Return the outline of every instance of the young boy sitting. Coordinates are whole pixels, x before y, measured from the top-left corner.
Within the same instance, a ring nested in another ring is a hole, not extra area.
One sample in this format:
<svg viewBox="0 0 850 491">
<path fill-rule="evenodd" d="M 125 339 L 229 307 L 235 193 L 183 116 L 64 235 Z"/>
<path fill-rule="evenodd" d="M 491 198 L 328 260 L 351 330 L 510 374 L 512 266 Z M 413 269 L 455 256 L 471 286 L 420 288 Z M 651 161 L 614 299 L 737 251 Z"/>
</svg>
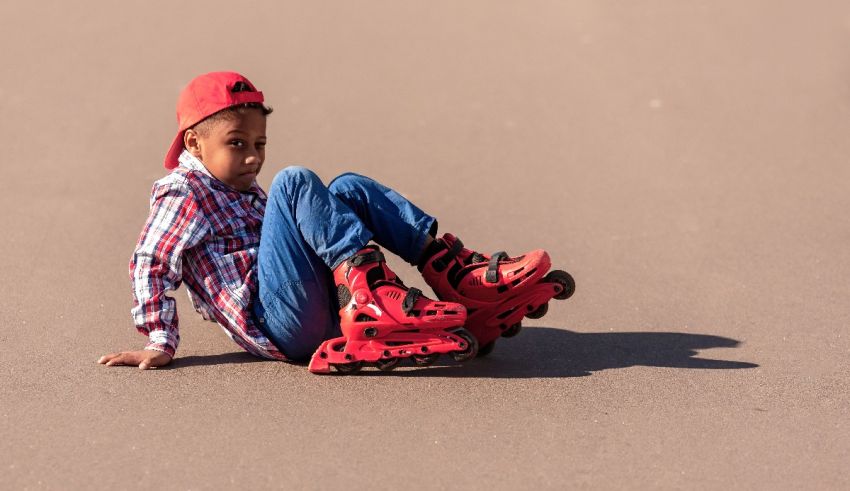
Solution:
<svg viewBox="0 0 850 491">
<path fill-rule="evenodd" d="M 501 252 L 489 257 L 464 248 L 451 234 L 435 240 L 437 221 L 394 191 L 369 178 L 351 173 L 340 175 L 326 187 L 314 173 L 304 167 L 288 167 L 276 174 L 267 196 L 255 181 L 265 162 L 266 119 L 272 110 L 264 105 L 264 96 L 244 76 L 231 72 L 216 72 L 198 76 L 183 90 L 177 103 L 178 131 L 163 165 L 172 172 L 153 185 L 150 212 L 129 265 L 134 297 L 132 313 L 137 329 L 149 337 L 145 349 L 106 354 L 98 362 L 107 365 L 131 365 L 146 369 L 170 364 L 180 341 L 175 300 L 165 294 L 185 283 L 194 308 L 206 319 L 217 322 L 240 347 L 257 356 L 271 359 L 301 361 L 314 355 L 311 370 L 325 373 L 331 365 L 342 371 L 355 371 L 365 362 L 388 370 L 405 357 L 426 365 L 442 352 L 461 360 L 475 356 L 479 342 L 487 352 L 500 334 L 516 334 L 521 317 L 532 311 L 540 313 L 551 296 L 564 296 L 571 285 L 542 276 L 549 268 L 548 254 L 538 250 L 513 259 Z M 368 245 L 371 240 L 419 268 L 441 301 L 430 300 L 418 290 L 406 288 L 386 265 L 378 247 Z M 474 336 L 461 327 L 466 323 Z"/>
</svg>

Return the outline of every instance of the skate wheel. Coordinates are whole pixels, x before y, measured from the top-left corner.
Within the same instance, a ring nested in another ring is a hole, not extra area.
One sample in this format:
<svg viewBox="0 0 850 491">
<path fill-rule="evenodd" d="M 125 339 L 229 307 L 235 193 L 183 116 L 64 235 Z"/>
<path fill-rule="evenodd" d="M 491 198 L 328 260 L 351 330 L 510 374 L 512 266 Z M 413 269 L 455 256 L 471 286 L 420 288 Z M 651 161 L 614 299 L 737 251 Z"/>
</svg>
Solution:
<svg viewBox="0 0 850 491">
<path fill-rule="evenodd" d="M 384 371 L 390 371 L 396 368 L 400 361 L 400 358 L 392 358 L 386 359 L 376 361 L 375 365 L 379 370 Z"/>
<path fill-rule="evenodd" d="M 552 270 L 544 278 L 544 282 L 558 283 L 563 287 L 562 291 L 552 297 L 559 300 L 564 300 L 572 296 L 575 291 L 575 281 L 569 273 L 561 270 Z"/>
<path fill-rule="evenodd" d="M 544 303 L 534 310 L 526 314 L 526 317 L 533 319 L 539 319 L 543 317 L 548 311 L 548 303 Z"/>
<path fill-rule="evenodd" d="M 480 347 L 478 351 L 476 356 L 480 358 L 481 357 L 485 357 L 491 353 L 495 347 L 496 341 L 492 341 Z"/>
<path fill-rule="evenodd" d="M 517 323 L 510 326 L 504 330 L 501 334 L 502 337 L 508 338 L 513 337 L 520 333 L 522 327 L 521 323 Z"/>
<path fill-rule="evenodd" d="M 463 328 L 453 331 L 453 333 L 462 338 L 466 343 L 466 348 L 460 351 L 456 351 L 451 353 L 453 359 L 458 362 L 465 362 L 475 357 L 478 351 L 478 343 L 475 337 L 470 332 Z"/>
<path fill-rule="evenodd" d="M 433 354 L 425 355 L 413 355 L 412 358 L 416 366 L 424 367 L 432 365 L 439 357 L 438 352 Z"/>
<path fill-rule="evenodd" d="M 363 365 L 362 361 L 355 361 L 355 362 L 340 364 L 334 364 L 333 367 L 339 372 L 343 374 L 352 374 L 356 373 L 360 371 Z"/>
</svg>

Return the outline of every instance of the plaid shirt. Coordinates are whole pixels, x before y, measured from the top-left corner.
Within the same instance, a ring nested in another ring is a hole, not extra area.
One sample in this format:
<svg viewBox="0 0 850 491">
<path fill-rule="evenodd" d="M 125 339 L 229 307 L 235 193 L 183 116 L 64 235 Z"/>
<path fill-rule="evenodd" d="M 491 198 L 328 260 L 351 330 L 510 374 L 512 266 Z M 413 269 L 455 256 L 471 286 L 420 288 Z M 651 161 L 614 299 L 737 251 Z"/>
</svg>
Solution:
<svg viewBox="0 0 850 491">
<path fill-rule="evenodd" d="M 145 349 L 161 351 L 174 356 L 180 340 L 175 299 L 165 295 L 168 290 L 175 290 L 185 281 L 193 306 L 205 319 L 217 322 L 229 337 L 245 350 L 257 356 L 276 359 L 286 359 L 257 327 L 250 305 L 257 288 L 256 257 L 267 196 L 255 182 L 249 191 L 242 193 L 231 188 L 213 177 L 198 159 L 184 151 L 180 157 L 180 165 L 167 176 L 157 181 L 152 188 L 150 212 L 130 263 L 134 300 L 134 306 L 131 312 L 138 330 L 150 338 Z"/>
</svg>

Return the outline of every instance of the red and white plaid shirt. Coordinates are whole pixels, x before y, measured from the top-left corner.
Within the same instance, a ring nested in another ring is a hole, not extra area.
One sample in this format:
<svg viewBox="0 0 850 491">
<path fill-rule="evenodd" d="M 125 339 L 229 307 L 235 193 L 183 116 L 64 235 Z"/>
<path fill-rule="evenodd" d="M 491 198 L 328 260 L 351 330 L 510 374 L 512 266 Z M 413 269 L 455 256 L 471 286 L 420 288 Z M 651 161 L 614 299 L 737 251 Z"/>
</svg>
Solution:
<svg viewBox="0 0 850 491">
<path fill-rule="evenodd" d="M 251 312 L 251 303 L 257 288 L 256 259 L 267 195 L 255 182 L 247 193 L 236 191 L 213 177 L 198 159 L 185 150 L 180 157 L 180 165 L 167 176 L 155 182 L 152 191 L 150 212 L 130 263 L 130 270 L 135 304 L 131 312 L 138 330 L 150 338 L 145 349 L 162 351 L 174 357 L 180 339 L 175 299 L 165 294 L 169 290 L 176 290 L 184 281 L 194 307 L 205 319 L 217 322 L 229 337 L 245 350 L 257 356 L 276 359 L 286 359 L 258 328 Z"/>
</svg>

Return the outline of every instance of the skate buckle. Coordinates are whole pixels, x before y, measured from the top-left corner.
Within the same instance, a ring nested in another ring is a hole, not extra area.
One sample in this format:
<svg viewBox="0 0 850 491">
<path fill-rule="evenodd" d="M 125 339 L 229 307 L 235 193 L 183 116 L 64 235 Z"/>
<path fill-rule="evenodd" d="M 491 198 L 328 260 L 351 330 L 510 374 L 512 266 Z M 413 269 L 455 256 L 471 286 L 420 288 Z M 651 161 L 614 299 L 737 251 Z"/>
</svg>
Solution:
<svg viewBox="0 0 850 491">
<path fill-rule="evenodd" d="M 349 264 L 353 266 L 360 266 L 365 264 L 378 263 L 385 262 L 385 258 L 382 252 L 378 250 L 372 250 L 368 252 L 361 252 L 355 255 L 348 260 Z"/>
<path fill-rule="evenodd" d="M 415 287 L 411 287 L 408 291 L 403 300 L 402 305 L 402 309 L 405 314 L 409 315 L 413 309 L 417 300 L 423 296 L 422 291 Z"/>
<path fill-rule="evenodd" d="M 485 280 L 489 283 L 498 283 L 498 265 L 500 261 L 509 257 L 504 251 L 500 251 L 495 253 L 491 256 L 485 276 Z"/>
</svg>

